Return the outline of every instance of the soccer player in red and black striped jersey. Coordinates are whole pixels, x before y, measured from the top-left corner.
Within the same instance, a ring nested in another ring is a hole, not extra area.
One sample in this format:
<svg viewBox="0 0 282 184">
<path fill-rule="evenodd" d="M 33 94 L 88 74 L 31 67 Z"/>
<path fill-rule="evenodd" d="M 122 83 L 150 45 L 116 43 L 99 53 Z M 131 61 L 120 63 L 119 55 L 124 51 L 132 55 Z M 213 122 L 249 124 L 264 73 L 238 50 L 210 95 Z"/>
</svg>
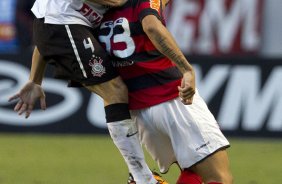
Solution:
<svg viewBox="0 0 282 184">
<path fill-rule="evenodd" d="M 106 50 L 116 57 L 113 64 L 120 70 L 120 74 L 127 85 L 130 93 L 130 109 L 139 109 L 158 104 L 165 101 L 178 97 L 178 89 L 174 87 L 180 85 L 182 76 L 175 63 L 172 62 L 157 49 L 143 30 L 140 20 L 146 15 L 147 12 L 142 10 L 151 4 L 143 3 L 138 4 L 139 1 L 129 1 L 123 8 L 109 10 L 110 13 L 104 19 L 99 34 L 99 40 L 105 44 Z M 158 17 L 160 21 L 164 22 L 161 15 L 155 10 L 151 8 L 147 10 L 154 16 Z M 183 63 L 188 70 L 192 67 L 187 62 Z M 163 39 L 160 34 L 160 39 Z M 115 12 L 112 15 L 111 12 Z"/>
<path fill-rule="evenodd" d="M 209 110 L 206 104 L 199 94 L 195 86 L 195 76 L 193 68 L 186 59 L 169 32 L 166 28 L 163 13 L 163 6 L 161 0 L 129 0 L 121 7 L 109 10 L 102 21 L 99 32 L 99 40 L 114 59 L 113 65 L 118 68 L 120 74 L 127 86 L 129 91 L 129 103 L 132 115 L 137 122 L 141 140 L 151 155 L 157 162 L 162 173 L 167 172 L 171 164 L 177 162 L 181 170 L 181 174 L 177 183 L 180 184 L 188 184 L 203 183 L 197 174 L 201 176 L 204 183 L 211 184 L 219 183 L 231 184 L 232 180 L 226 148 L 229 147 L 229 143 L 220 130 L 218 124 Z M 188 177 L 194 175 L 191 180 Z"/>
</svg>

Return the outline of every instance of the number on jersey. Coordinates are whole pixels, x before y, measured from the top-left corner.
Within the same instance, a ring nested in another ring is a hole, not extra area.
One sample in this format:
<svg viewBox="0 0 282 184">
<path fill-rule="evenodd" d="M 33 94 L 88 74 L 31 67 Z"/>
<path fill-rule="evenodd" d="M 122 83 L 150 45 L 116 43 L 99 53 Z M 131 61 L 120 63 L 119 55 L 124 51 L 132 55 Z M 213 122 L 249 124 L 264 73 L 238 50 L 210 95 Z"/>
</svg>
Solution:
<svg viewBox="0 0 282 184">
<path fill-rule="evenodd" d="M 132 39 L 128 20 L 125 18 L 119 18 L 118 20 L 105 22 L 101 24 L 100 29 L 105 29 L 107 33 L 106 35 L 101 35 L 99 36 L 99 40 L 106 45 L 106 50 L 117 57 L 122 58 L 126 58 L 130 56 L 134 53 L 135 49 L 135 44 L 133 39 Z M 123 44 L 126 46 L 121 49 L 116 46 L 119 44 Z"/>
</svg>

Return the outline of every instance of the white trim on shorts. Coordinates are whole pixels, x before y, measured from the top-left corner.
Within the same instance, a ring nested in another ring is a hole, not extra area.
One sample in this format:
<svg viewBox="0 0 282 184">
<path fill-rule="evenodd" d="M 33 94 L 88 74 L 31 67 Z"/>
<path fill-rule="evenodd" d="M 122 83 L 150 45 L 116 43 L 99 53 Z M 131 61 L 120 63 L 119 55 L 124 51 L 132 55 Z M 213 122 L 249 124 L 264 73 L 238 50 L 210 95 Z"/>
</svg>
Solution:
<svg viewBox="0 0 282 184">
<path fill-rule="evenodd" d="M 85 70 L 81 61 L 81 58 L 80 57 L 76 46 L 72 35 L 71 32 L 71 31 L 68 25 L 65 25 L 66 30 L 68 35 L 73 49 L 77 60 L 79 64 L 79 65 L 84 77 L 87 78 L 87 75 Z"/>
<path fill-rule="evenodd" d="M 197 91 L 194 96 L 192 105 L 184 105 L 179 97 L 172 100 L 144 109 L 131 111 L 132 117 L 137 123 L 141 142 L 145 147 L 155 161 L 157 162 L 161 172 L 163 173 L 167 172 L 170 166 L 176 161 L 182 169 L 190 167 L 222 148 L 229 146 L 229 143 L 222 133 L 217 122 L 204 101 L 199 95 Z"/>
</svg>

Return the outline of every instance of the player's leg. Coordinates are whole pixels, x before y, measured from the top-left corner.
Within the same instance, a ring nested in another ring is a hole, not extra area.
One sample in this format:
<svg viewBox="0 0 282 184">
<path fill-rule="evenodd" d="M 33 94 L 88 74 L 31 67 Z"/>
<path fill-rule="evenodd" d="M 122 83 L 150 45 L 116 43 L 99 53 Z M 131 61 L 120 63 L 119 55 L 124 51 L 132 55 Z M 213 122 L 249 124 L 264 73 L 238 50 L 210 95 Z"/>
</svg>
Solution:
<svg viewBox="0 0 282 184">
<path fill-rule="evenodd" d="M 195 142 L 197 146 L 195 148 L 196 152 L 194 154 L 196 155 L 204 154 L 203 158 L 196 162 L 190 169 L 201 176 L 204 183 L 208 184 L 211 183 L 217 183 L 232 184 L 233 180 L 232 175 L 230 169 L 228 155 L 226 149 L 230 145 L 220 130 L 219 126 L 204 101 L 197 92 L 195 93 L 193 105 L 189 106 L 185 106 L 182 109 L 188 113 L 190 118 L 195 119 L 191 126 L 195 127 L 194 132 L 199 132 L 193 136 L 195 140 L 196 139 L 201 139 L 204 141 Z"/>
<path fill-rule="evenodd" d="M 189 169 L 194 165 L 198 163 L 205 163 L 205 166 L 200 167 L 201 172 L 192 170 L 196 173 L 200 174 L 205 183 L 207 182 L 211 182 L 211 174 L 214 180 L 221 176 L 223 180 L 215 181 L 213 182 L 218 182 L 225 181 L 227 184 L 232 183 L 232 177 L 230 173 L 227 155 L 221 153 L 227 153 L 224 151 L 218 151 L 229 146 L 229 143 L 223 135 L 219 128 L 217 123 L 204 102 L 196 92 L 194 99 L 193 104 L 188 106 L 183 105 L 180 99 L 176 99 L 154 106 L 150 108 L 150 113 L 147 113 L 147 119 L 153 119 L 154 123 L 145 120 L 144 126 L 149 130 L 154 126 L 157 130 L 158 134 L 154 134 L 153 141 L 158 140 L 160 136 L 165 137 L 163 136 L 169 137 L 172 151 L 161 152 L 165 147 L 157 147 L 157 144 L 147 141 L 141 141 L 145 143 L 146 147 L 153 156 L 158 159 L 158 164 L 162 166 L 169 167 L 172 163 L 177 161 L 182 170 Z M 209 168 L 206 161 L 213 165 Z M 213 170 L 208 176 L 207 173 L 211 171 L 212 168 Z M 173 159 L 172 153 L 175 158 Z M 160 138 L 161 140 L 165 138 Z"/>
<path fill-rule="evenodd" d="M 133 118 L 137 123 L 139 131 L 141 144 L 144 144 L 148 152 L 151 156 L 157 163 L 162 173 L 166 173 L 171 165 L 178 162 L 177 161 L 174 151 L 173 146 L 171 143 L 171 139 L 167 133 L 165 128 L 166 126 L 170 127 L 170 124 L 163 124 L 163 122 L 169 122 L 164 120 L 160 122 L 158 116 L 162 116 L 164 117 L 161 109 L 161 105 L 157 105 L 160 107 L 155 111 L 155 107 L 139 110 L 135 110 L 131 112 Z M 180 170 L 180 174 L 176 183 L 179 184 L 203 184 L 200 176 L 194 172 L 190 170 L 186 169 L 187 170 L 182 170 L 178 164 Z M 164 119 L 171 119 L 171 117 L 167 117 L 169 118 Z M 173 133 L 178 133 L 176 132 L 170 131 Z"/>
<path fill-rule="evenodd" d="M 179 161 L 182 168 L 188 168 L 199 175 L 200 175 L 204 183 L 207 184 L 215 182 L 217 183 L 232 184 L 232 177 L 229 165 L 228 154 L 227 156 L 226 148 L 230 145 L 220 130 L 218 125 L 212 114 L 211 114 L 202 98 L 199 95 L 197 91 L 194 97 L 193 104 L 189 106 L 185 106 L 182 104 L 175 101 L 175 104 L 178 108 L 178 117 L 182 114 L 185 118 L 181 119 L 177 118 L 176 123 L 179 128 L 179 134 L 184 136 L 184 134 L 188 134 L 190 140 L 193 140 L 193 144 L 189 143 L 190 142 L 184 143 L 186 142 L 179 143 L 180 139 L 174 139 L 178 142 L 172 144 L 178 144 L 182 145 L 185 144 L 189 145 L 186 150 L 191 150 L 187 153 L 191 155 L 183 158 L 181 155 L 177 156 Z M 181 129 L 188 129 L 184 132 L 181 132 Z M 187 162 L 183 159 L 190 160 L 193 162 Z"/>
<path fill-rule="evenodd" d="M 145 161 L 143 151 L 138 138 L 138 133 L 136 125 L 131 119 L 128 107 L 128 95 L 126 86 L 118 75 L 113 67 L 109 57 L 93 36 L 89 30 L 83 30 L 80 25 L 78 29 L 76 26 L 69 26 L 68 36 L 73 38 L 76 47 L 78 51 L 78 55 L 82 55 L 81 61 L 86 75 L 88 76 L 87 79 L 81 80 L 81 83 L 90 91 L 97 94 L 102 97 L 104 101 L 107 124 L 111 138 L 121 153 L 130 171 L 136 179 L 138 184 L 155 184 L 157 183 Z"/>
<path fill-rule="evenodd" d="M 140 172 L 133 171 L 137 178 L 140 178 L 140 184 L 155 184 L 156 182 L 146 164 L 141 147 L 136 135 L 128 137 L 126 136 L 129 130 L 133 129 L 135 125 L 131 122 L 127 101 L 127 90 L 115 71 L 111 70 L 111 65 L 106 54 L 98 44 L 92 34 L 90 28 L 79 25 L 56 25 L 44 24 L 44 20 L 36 20 L 34 26 L 36 30 L 35 39 L 36 44 L 41 54 L 44 56 L 45 60 L 51 61 L 55 66 L 55 77 L 66 79 L 73 81 L 77 84 L 79 83 L 87 87 L 91 92 L 95 92 L 105 99 L 105 107 L 107 119 L 111 135 L 118 148 L 122 153 L 123 157 L 129 153 L 139 158 L 142 162 L 144 171 Z M 130 161 L 128 157 L 124 157 L 130 169 L 135 166 Z M 111 133 L 119 130 L 122 130 L 122 134 L 116 137 Z M 144 173 L 149 176 L 144 179 Z M 149 178 L 149 181 L 145 180 Z"/>
<path fill-rule="evenodd" d="M 98 95 L 103 98 L 104 104 L 105 107 L 112 104 L 123 103 L 128 104 L 128 91 L 126 86 L 122 80 L 121 77 L 117 76 L 112 79 L 106 82 L 99 84 L 88 86 L 83 86 L 85 87 L 92 92 Z"/>
<path fill-rule="evenodd" d="M 73 34 L 79 37 L 74 36 L 75 42 L 80 53 L 86 57 L 91 50 L 90 58 L 82 58 L 82 62 L 85 67 L 85 73 L 92 79 L 88 79 L 81 82 L 86 88 L 102 97 L 104 101 L 107 124 L 111 137 L 122 155 L 130 171 L 136 179 L 137 184 L 155 184 L 157 183 L 145 161 L 144 154 L 138 138 L 138 134 L 136 125 L 131 119 L 128 107 L 128 94 L 127 89 L 120 77 L 119 78 L 112 65 L 109 57 L 92 35 L 88 34 L 87 30 L 83 35 L 84 39 L 80 38 L 81 34 L 76 34 L 75 30 L 81 31 L 81 29 L 74 29 Z M 76 40 L 81 40 L 81 42 Z"/>
<path fill-rule="evenodd" d="M 146 163 L 141 145 L 138 138 L 138 132 L 137 128 L 136 123 L 132 121 L 129 113 L 127 101 L 127 89 L 120 77 L 116 77 L 116 78 L 104 83 L 92 86 L 87 86 L 86 88 L 102 97 L 104 99 L 107 124 L 110 134 L 115 144 L 118 148 L 126 162 L 129 169 L 133 176 L 136 183 L 139 184 L 148 184 L 152 183 L 154 184 L 157 182 L 154 178 L 149 168 Z"/>
</svg>

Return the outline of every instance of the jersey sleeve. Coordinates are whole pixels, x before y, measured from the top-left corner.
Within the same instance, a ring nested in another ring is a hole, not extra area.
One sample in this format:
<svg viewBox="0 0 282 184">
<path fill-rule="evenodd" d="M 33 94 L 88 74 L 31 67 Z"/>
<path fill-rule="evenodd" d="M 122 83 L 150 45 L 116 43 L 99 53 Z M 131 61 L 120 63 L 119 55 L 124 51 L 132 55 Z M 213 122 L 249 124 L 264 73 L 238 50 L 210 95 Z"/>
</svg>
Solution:
<svg viewBox="0 0 282 184">
<path fill-rule="evenodd" d="M 147 16 L 148 15 L 152 15 L 156 16 L 159 20 L 163 21 L 162 3 L 162 0 L 138 0 L 138 9 L 137 7 L 138 13 L 138 17 L 140 21 L 141 22 L 143 18 Z"/>
</svg>

